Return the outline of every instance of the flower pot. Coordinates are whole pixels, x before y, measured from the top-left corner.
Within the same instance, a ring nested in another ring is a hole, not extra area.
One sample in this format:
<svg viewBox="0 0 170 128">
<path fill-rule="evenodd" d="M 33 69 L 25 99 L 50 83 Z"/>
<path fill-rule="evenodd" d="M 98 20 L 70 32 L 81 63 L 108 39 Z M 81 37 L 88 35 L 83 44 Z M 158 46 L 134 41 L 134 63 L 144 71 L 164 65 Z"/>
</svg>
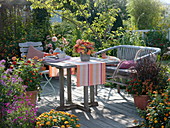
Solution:
<svg viewBox="0 0 170 128">
<path fill-rule="evenodd" d="M 80 53 L 80 57 L 81 61 L 86 62 L 84 61 L 89 61 L 90 59 L 90 55 Z"/>
<path fill-rule="evenodd" d="M 37 98 L 38 92 L 39 91 L 26 91 L 26 95 L 29 100 L 30 98 L 31 105 L 32 103 L 35 107 L 36 105 Z"/>
<path fill-rule="evenodd" d="M 139 95 L 134 95 L 134 103 L 137 108 L 143 110 L 145 110 L 149 102 L 149 98 L 150 99 L 148 95 L 141 95 L 137 96 Z"/>
</svg>

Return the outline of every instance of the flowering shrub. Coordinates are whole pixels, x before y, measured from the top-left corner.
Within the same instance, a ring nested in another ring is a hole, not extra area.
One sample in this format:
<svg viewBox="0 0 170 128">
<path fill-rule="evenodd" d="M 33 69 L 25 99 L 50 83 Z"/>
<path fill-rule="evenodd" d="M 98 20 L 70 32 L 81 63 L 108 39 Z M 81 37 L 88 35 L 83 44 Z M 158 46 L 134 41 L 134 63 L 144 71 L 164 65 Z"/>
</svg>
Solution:
<svg viewBox="0 0 170 128">
<path fill-rule="evenodd" d="M 165 67 L 158 63 L 152 60 L 152 58 L 150 59 L 145 58 L 147 59 L 143 59 L 136 64 L 135 67 L 136 72 L 133 77 L 134 79 L 133 78 L 130 82 L 129 80 L 126 90 L 126 91 L 131 94 L 144 95 L 150 93 L 148 92 L 153 93 L 151 92 L 156 91 L 160 94 L 162 93 L 164 89 L 168 86 L 167 77 L 168 79 L 167 72 L 167 67 Z"/>
<path fill-rule="evenodd" d="M 30 128 L 34 126 L 35 124 L 36 112 L 38 110 L 32 107 L 33 106 L 30 102 L 28 98 L 23 97 L 24 94 L 27 86 L 23 85 L 23 81 L 21 77 L 15 73 L 14 69 L 6 69 L 4 65 L 6 62 L 5 60 L 1 60 L 0 63 L 0 78 L 1 76 L 0 83 L 0 113 L 2 113 L 2 118 L 0 121 L 0 127 L 20 127 L 25 128 L 29 127 Z"/>
<path fill-rule="evenodd" d="M 40 73 L 39 72 L 41 65 L 41 64 L 38 59 L 36 62 L 34 59 L 29 59 L 27 60 L 20 58 L 21 59 L 14 57 L 13 56 L 10 68 L 13 69 L 13 73 L 16 74 L 17 74 L 22 78 L 24 86 L 25 85 L 27 85 L 26 91 L 30 91 L 39 90 L 40 88 L 40 82 L 42 77 Z M 39 58 L 34 58 L 37 59 Z"/>
<path fill-rule="evenodd" d="M 126 90 L 129 94 L 144 95 L 148 94 L 148 92 L 152 92 L 152 91 L 157 89 L 158 88 L 156 84 L 155 86 L 152 81 L 149 79 L 148 79 L 143 82 L 141 81 L 143 80 L 135 79 L 137 78 L 134 79 L 130 81 L 129 82 L 128 86 L 127 86 Z"/>
<path fill-rule="evenodd" d="M 88 54 L 89 55 L 94 53 L 94 49 L 93 45 L 94 47 L 94 42 L 91 42 L 83 40 L 78 39 L 76 42 L 76 45 L 74 47 L 75 52 L 77 53 Z"/>
<path fill-rule="evenodd" d="M 67 38 L 62 37 L 64 36 L 58 35 L 56 38 L 55 34 L 51 37 L 48 35 L 46 38 L 45 44 L 46 44 L 45 48 L 46 52 L 53 53 L 53 51 L 56 47 L 61 49 L 61 50 L 65 51 L 65 50 L 69 43 L 66 39 Z"/>
<path fill-rule="evenodd" d="M 26 86 L 22 85 L 22 81 L 21 77 L 17 76 L 19 75 L 14 75 L 12 74 L 12 70 L 10 69 L 5 70 L 5 66 L 3 65 L 7 62 L 5 60 L 1 60 L 0 63 L 0 79 L 1 77 L 0 82 L 0 111 L 3 108 L 5 103 L 12 103 L 14 101 L 13 98 L 15 96 L 19 96 L 24 93 Z"/>
<path fill-rule="evenodd" d="M 5 119 L 4 124 L 6 127 L 11 127 L 9 126 L 15 127 L 30 128 L 34 128 L 36 119 L 37 115 L 36 117 L 37 107 L 36 109 L 32 103 L 31 105 L 30 99 L 27 98 L 29 97 L 22 96 L 22 95 L 18 97 L 16 96 L 15 95 L 13 99 L 14 101 L 14 102 L 10 104 L 11 103 L 6 103 L 5 106 L 6 110 L 5 108 L 6 113 L 7 111 Z"/>
<path fill-rule="evenodd" d="M 80 120 L 75 115 L 67 113 L 67 112 L 60 111 L 56 111 L 52 109 L 50 112 L 48 112 L 42 113 L 38 118 L 37 116 L 36 128 L 49 128 L 53 127 L 66 128 L 72 127 L 73 128 L 79 128 L 80 126 L 80 124 L 78 124 L 78 120 Z"/>
<path fill-rule="evenodd" d="M 169 128 L 170 126 L 170 110 L 169 112 L 170 108 L 170 85 L 169 88 L 163 93 L 161 94 L 157 94 L 159 93 L 155 91 L 153 94 L 153 98 L 152 100 L 147 107 L 147 110 L 146 111 L 140 110 L 139 111 L 140 116 L 145 120 L 141 123 L 143 127 L 152 128 Z"/>
</svg>

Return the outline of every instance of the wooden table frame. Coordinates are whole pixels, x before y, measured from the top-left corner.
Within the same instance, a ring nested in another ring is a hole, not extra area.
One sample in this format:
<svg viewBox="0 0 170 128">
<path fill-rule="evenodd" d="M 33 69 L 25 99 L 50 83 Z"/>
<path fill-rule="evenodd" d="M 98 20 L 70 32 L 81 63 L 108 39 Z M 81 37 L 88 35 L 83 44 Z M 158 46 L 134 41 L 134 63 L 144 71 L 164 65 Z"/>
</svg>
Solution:
<svg viewBox="0 0 170 128">
<path fill-rule="evenodd" d="M 84 111 L 90 112 L 90 108 L 88 107 L 93 106 L 98 106 L 98 104 L 99 103 L 95 102 L 94 93 L 94 86 L 90 86 L 90 102 L 88 102 L 88 86 L 83 86 L 84 88 L 84 101 L 83 105 L 78 104 L 74 104 L 72 101 L 72 97 L 71 84 L 71 68 L 76 68 L 76 65 L 72 64 L 64 63 L 65 62 L 50 63 L 45 62 L 44 64 L 46 65 L 50 65 L 59 69 L 59 76 L 60 92 L 60 106 L 56 108 L 58 109 L 56 110 L 64 110 L 77 109 L 75 108 L 80 109 Z M 68 69 L 67 70 L 67 98 L 68 98 L 66 103 L 65 105 L 64 94 L 64 68 Z M 97 61 L 105 62 L 109 63 L 109 61 L 104 60 L 100 59 Z M 96 60 L 96 58 L 92 58 L 94 57 L 90 58 Z"/>
</svg>

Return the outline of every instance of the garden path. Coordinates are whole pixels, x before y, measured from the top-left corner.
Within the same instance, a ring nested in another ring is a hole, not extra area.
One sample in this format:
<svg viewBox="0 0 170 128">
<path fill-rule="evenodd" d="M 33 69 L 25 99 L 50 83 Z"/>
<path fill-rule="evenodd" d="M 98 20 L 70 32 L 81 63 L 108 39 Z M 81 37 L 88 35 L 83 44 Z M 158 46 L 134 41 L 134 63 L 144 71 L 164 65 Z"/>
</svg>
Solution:
<svg viewBox="0 0 170 128">
<path fill-rule="evenodd" d="M 96 101 L 98 101 L 99 106 L 95 107 L 91 107 L 91 113 L 82 111 L 83 110 L 75 109 L 67 111 L 68 112 L 72 114 L 75 114 L 80 120 L 81 128 L 125 128 L 134 126 L 133 120 L 137 119 L 141 119 L 140 118 L 135 107 L 133 102 L 133 98 L 123 90 L 121 90 L 121 94 L 117 93 L 117 89 L 112 89 L 104 87 L 101 85 L 102 86 L 98 86 L 98 96 L 95 97 Z M 53 78 L 52 83 L 57 85 L 55 85 L 55 87 L 57 91 L 57 99 L 55 99 L 54 95 L 43 96 L 37 105 L 39 107 L 38 114 L 38 115 L 44 112 L 49 111 L 56 108 L 59 104 L 59 82 L 60 81 L 55 78 Z M 79 102 L 79 103 L 83 102 L 83 87 L 76 87 L 75 83 L 76 81 L 75 76 L 72 76 L 73 81 L 72 82 L 72 94 L 73 102 Z M 47 87 L 43 93 L 45 93 L 49 92 L 50 87 L 48 85 Z M 67 93 L 66 84 L 65 86 L 65 93 Z"/>
</svg>

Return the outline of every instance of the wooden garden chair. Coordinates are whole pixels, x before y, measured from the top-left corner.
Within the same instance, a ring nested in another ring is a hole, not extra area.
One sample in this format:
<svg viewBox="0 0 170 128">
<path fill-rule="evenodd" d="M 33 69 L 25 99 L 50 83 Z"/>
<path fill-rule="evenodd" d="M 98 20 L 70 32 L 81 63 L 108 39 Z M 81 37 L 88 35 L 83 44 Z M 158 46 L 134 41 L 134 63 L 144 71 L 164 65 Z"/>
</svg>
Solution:
<svg viewBox="0 0 170 128">
<path fill-rule="evenodd" d="M 97 57 L 102 57 L 103 53 L 105 55 L 107 55 L 107 53 L 112 53 L 116 58 L 120 60 L 120 63 L 116 65 L 107 65 L 106 68 L 106 80 L 107 82 L 111 82 L 117 84 L 117 88 L 119 93 L 120 93 L 120 85 L 124 86 L 128 85 L 126 83 L 127 79 L 131 78 L 132 74 L 135 73 L 135 70 L 132 70 L 132 67 L 136 65 L 134 64 L 143 59 L 147 57 L 148 57 L 151 59 L 155 59 L 156 62 L 156 54 L 157 56 L 159 52 L 160 54 L 161 49 L 160 48 L 152 47 L 137 46 L 129 45 L 120 45 L 118 46 L 111 47 L 97 52 L 96 52 L 94 56 Z M 105 56 L 106 59 L 110 57 L 111 56 Z"/>
</svg>

